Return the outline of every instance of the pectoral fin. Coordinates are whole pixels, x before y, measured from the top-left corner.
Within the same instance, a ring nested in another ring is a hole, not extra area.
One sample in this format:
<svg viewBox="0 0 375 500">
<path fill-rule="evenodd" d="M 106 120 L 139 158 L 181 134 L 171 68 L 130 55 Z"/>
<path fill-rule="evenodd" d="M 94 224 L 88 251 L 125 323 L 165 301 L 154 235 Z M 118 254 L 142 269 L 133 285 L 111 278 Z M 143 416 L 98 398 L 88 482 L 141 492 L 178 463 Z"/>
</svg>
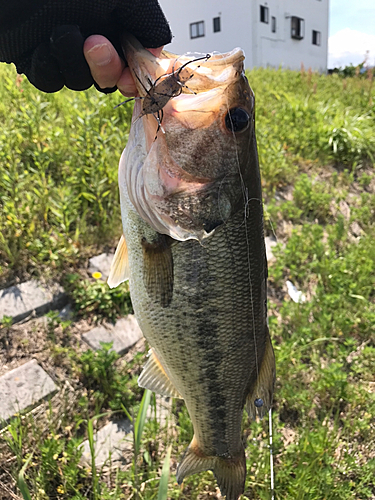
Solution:
<svg viewBox="0 0 375 500">
<path fill-rule="evenodd" d="M 169 378 L 159 360 L 153 350 L 151 349 L 149 358 L 138 380 L 138 384 L 139 386 L 150 390 L 166 397 L 181 398 L 181 396 L 170 379 Z"/>
<path fill-rule="evenodd" d="M 164 307 L 168 307 L 172 299 L 173 293 L 173 283 L 174 279 L 173 268 L 173 259 L 171 247 L 172 238 L 158 233 L 157 239 L 151 243 L 145 239 L 142 242 L 144 261 L 144 283 L 147 291 L 152 300 Z"/>
<path fill-rule="evenodd" d="M 276 370 L 275 365 L 275 359 L 270 337 L 267 330 L 267 337 L 264 355 L 260 368 L 258 378 L 252 386 L 252 388 L 247 397 L 245 406 L 250 418 L 255 418 L 257 414 L 261 419 L 270 408 L 272 403 L 272 399 L 275 380 L 275 374 Z M 264 403 L 259 408 L 255 404 L 255 400 L 260 400 Z"/>
<path fill-rule="evenodd" d="M 129 272 L 128 252 L 126 242 L 123 234 L 119 242 L 112 262 L 109 276 L 107 282 L 110 288 L 116 287 L 121 283 L 129 279 L 130 271 Z"/>
</svg>

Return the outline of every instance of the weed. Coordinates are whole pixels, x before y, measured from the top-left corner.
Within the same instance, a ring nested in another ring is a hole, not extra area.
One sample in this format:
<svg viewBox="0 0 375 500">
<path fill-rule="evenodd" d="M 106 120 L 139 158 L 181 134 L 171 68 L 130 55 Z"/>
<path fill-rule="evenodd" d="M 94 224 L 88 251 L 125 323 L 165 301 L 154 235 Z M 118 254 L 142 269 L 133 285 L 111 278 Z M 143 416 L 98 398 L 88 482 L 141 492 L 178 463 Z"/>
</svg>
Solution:
<svg viewBox="0 0 375 500">
<path fill-rule="evenodd" d="M 360 186 L 364 188 L 369 186 L 374 176 L 367 173 L 363 173 L 360 178 L 359 181 Z"/>
<path fill-rule="evenodd" d="M 18 477 L 17 483 L 20 490 L 24 499 L 25 500 L 32 500 L 32 498 L 30 494 L 30 492 L 26 484 L 24 477 L 25 470 L 26 470 L 33 456 L 32 454 L 31 454 L 20 471 Z"/>
<path fill-rule="evenodd" d="M 2 77 L 0 115 L 3 125 L 0 137 L 0 185 L 1 199 L 0 232 L 1 272 L 11 280 L 13 271 L 40 274 L 42 269 L 50 269 L 56 273 L 81 259 L 83 249 L 99 241 L 103 244 L 112 241 L 113 235 L 119 231 L 120 219 L 111 215 L 118 212 L 117 166 L 119 153 L 125 146 L 129 128 L 131 107 L 127 105 L 113 113 L 116 96 L 103 96 L 93 89 L 85 93 L 80 93 L 63 90 L 57 94 L 42 94 L 21 77 L 18 88 L 15 84 L 16 75 L 9 66 L 2 65 L 0 69 Z"/>
<path fill-rule="evenodd" d="M 168 496 L 168 485 L 170 469 L 170 459 L 172 448 L 172 446 L 169 446 L 168 449 L 163 465 L 162 472 L 160 480 L 158 492 L 158 496 L 157 500 L 167 500 Z"/>
<path fill-rule="evenodd" d="M 332 195 L 329 191 L 326 184 L 321 183 L 315 179 L 311 179 L 305 174 L 301 174 L 295 184 L 293 196 L 296 206 L 301 209 L 301 214 L 312 217 L 313 219 L 317 219 L 321 222 L 325 222 L 328 218 L 330 214 L 330 203 L 332 199 Z"/>
<path fill-rule="evenodd" d="M 81 383 L 88 389 L 90 396 L 90 404 L 96 408 L 96 412 L 108 407 L 112 410 L 120 410 L 123 406 L 134 404 L 135 397 L 139 391 L 134 391 L 134 384 L 130 386 L 130 379 L 127 373 L 120 373 L 116 365 L 116 361 L 121 357 L 112 348 L 112 343 L 101 343 L 101 348 L 96 351 L 89 350 L 75 357 L 76 369 L 80 375 Z"/>
<path fill-rule="evenodd" d="M 98 280 L 92 283 L 88 280 L 83 280 L 77 275 L 68 275 L 67 280 L 67 288 L 74 302 L 74 305 L 78 315 L 85 317 L 89 316 L 96 321 L 100 319 L 107 319 L 113 321 L 119 317 L 133 312 L 130 297 L 128 283 L 124 283 L 117 287 L 112 289 L 105 283 Z"/>
</svg>

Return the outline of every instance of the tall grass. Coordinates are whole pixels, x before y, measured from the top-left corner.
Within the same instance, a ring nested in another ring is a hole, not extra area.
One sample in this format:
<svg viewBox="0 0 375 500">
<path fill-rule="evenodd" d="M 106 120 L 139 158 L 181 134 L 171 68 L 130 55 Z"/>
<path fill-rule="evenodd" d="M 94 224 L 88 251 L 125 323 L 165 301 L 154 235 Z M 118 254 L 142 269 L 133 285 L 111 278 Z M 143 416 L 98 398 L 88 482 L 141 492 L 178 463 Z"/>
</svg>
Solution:
<svg viewBox="0 0 375 500">
<path fill-rule="evenodd" d="M 256 124 L 260 161 L 266 189 L 271 191 L 281 184 L 287 184 L 294 180 L 297 172 L 296 164 L 300 158 L 314 162 L 333 163 L 352 170 L 374 161 L 375 151 L 375 138 L 373 133 L 375 116 L 373 104 L 375 96 L 372 79 L 348 78 L 344 80 L 337 75 L 327 76 L 311 73 L 255 69 L 248 73 L 249 82 L 256 94 Z"/>
<path fill-rule="evenodd" d="M 1 64 L 0 115 L 2 130 L 0 137 L 0 201 L 1 205 L 0 222 L 0 273 L 6 279 L 12 280 L 16 273 L 42 274 L 48 269 L 57 273 L 64 267 L 82 258 L 86 247 L 96 243 L 112 243 L 113 234 L 121 233 L 118 206 L 117 170 L 119 154 L 126 144 L 129 129 L 130 109 L 127 105 L 114 110 L 119 97 L 100 94 L 93 89 L 83 93 L 64 90 L 56 94 L 42 94 L 21 77 L 17 77 L 12 69 Z"/>
</svg>

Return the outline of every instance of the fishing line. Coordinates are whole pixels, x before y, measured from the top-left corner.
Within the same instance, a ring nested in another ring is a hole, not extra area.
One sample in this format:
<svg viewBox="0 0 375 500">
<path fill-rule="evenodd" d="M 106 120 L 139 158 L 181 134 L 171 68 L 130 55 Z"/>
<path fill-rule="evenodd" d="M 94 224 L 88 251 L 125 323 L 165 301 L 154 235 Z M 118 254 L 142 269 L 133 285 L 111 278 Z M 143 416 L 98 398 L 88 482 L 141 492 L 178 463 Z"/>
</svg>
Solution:
<svg viewBox="0 0 375 500">
<path fill-rule="evenodd" d="M 272 408 L 270 408 L 269 411 L 269 439 L 270 461 L 270 474 L 271 496 L 271 500 L 274 500 L 274 472 L 273 451 L 273 435 L 272 414 Z"/>
<path fill-rule="evenodd" d="M 227 99 L 226 101 L 228 115 L 230 120 L 235 147 L 237 164 L 241 185 L 243 197 L 245 204 L 243 225 L 244 223 L 246 241 L 248 252 L 247 258 L 248 262 L 249 282 L 249 286 L 251 305 L 253 324 L 253 333 L 255 353 L 255 358 L 257 377 L 257 391 L 259 395 L 259 370 L 257 350 L 257 344 L 255 330 L 255 319 L 253 297 L 253 288 L 251 274 L 250 248 L 247 224 L 247 219 L 249 215 L 249 201 L 256 200 L 262 203 L 262 200 L 255 198 L 249 198 L 247 189 L 244 182 L 240 166 L 239 156 L 235 132 L 234 131 L 233 122 L 229 110 L 229 104 Z M 269 410 L 269 440 L 270 462 L 270 480 L 271 500 L 274 500 L 274 484 L 273 449 L 273 439 L 272 416 L 272 407 Z M 270 218 L 271 227 L 276 239 L 277 239 L 272 223 Z M 255 135 L 255 118 L 253 124 L 254 128 L 253 132 Z M 255 99 L 254 101 L 254 108 L 255 106 Z"/>
<path fill-rule="evenodd" d="M 237 164 L 242 189 L 243 199 L 245 203 L 244 212 L 244 222 L 245 235 L 247 247 L 247 261 L 248 265 L 249 287 L 253 328 L 253 337 L 254 343 L 255 359 L 257 378 L 257 390 L 259 393 L 259 366 L 257 348 L 257 343 L 255 331 L 255 315 L 254 308 L 253 291 L 253 287 L 251 275 L 252 274 L 251 267 L 250 252 L 250 248 L 247 224 L 249 199 L 247 187 L 245 185 L 241 171 L 238 150 L 236 137 L 233 124 L 232 118 L 229 112 L 230 111 L 229 106 L 228 99 L 226 99 L 226 104 L 229 118 L 231 126 L 235 149 Z"/>
<path fill-rule="evenodd" d="M 270 214 L 266 208 L 265 205 L 263 205 L 265 213 L 267 214 L 268 218 L 271 228 L 272 233 L 276 241 L 277 242 L 278 242 L 278 238 L 276 233 L 274 227 Z"/>
</svg>

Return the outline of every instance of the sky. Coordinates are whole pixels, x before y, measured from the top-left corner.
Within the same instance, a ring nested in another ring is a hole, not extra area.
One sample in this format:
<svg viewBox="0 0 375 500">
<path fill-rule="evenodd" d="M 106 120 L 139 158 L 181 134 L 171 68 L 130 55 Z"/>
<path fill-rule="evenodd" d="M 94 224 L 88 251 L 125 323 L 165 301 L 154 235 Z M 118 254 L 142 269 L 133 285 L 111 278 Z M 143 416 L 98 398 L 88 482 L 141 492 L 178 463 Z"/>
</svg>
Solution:
<svg viewBox="0 0 375 500">
<path fill-rule="evenodd" d="M 339 67 L 343 67 L 350 64 L 357 65 L 365 59 L 366 51 L 370 51 L 367 56 L 369 66 L 375 66 L 375 0 L 329 0 L 330 4 L 330 8 L 328 52 L 328 68 Z"/>
</svg>

